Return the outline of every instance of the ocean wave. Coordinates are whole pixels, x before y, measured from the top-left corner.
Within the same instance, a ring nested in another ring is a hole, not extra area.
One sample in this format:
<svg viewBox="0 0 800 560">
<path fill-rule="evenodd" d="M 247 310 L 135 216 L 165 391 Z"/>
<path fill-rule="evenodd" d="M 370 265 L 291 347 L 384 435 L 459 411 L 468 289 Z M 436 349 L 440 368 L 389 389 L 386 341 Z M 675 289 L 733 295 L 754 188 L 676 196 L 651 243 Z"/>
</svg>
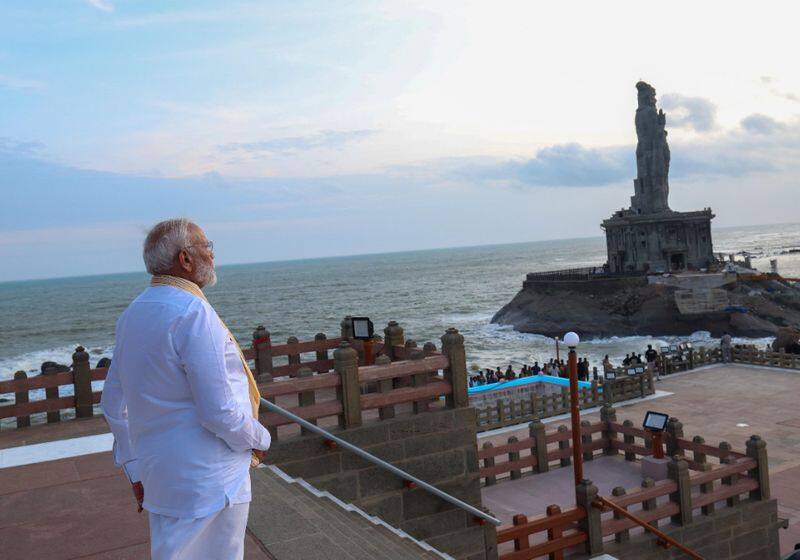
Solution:
<svg viewBox="0 0 800 560">
<path fill-rule="evenodd" d="M 0 380 L 13 379 L 15 371 L 24 371 L 30 375 L 41 373 L 41 363 L 51 361 L 67 365 L 72 364 L 72 355 L 75 350 L 75 346 L 61 346 L 31 352 L 7 358 L 0 359 Z M 113 345 L 110 346 L 94 346 L 86 349 L 90 355 L 90 364 L 93 368 L 100 359 L 105 357 L 112 358 Z"/>
</svg>

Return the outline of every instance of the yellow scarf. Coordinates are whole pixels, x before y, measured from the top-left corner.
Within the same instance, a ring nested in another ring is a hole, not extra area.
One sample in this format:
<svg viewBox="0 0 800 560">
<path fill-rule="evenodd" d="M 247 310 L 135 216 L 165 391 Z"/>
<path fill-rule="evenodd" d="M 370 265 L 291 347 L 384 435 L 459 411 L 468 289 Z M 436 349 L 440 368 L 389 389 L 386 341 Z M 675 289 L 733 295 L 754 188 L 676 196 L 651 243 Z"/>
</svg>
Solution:
<svg viewBox="0 0 800 560">
<path fill-rule="evenodd" d="M 244 372 L 247 378 L 249 396 L 251 404 L 253 417 L 258 419 L 258 414 L 260 402 L 260 394 L 255 379 L 237 341 L 220 317 L 221 324 L 227 331 L 236 348 L 240 358 Z M 181 289 L 207 302 L 206 296 L 198 285 L 186 279 L 169 275 L 154 275 L 151 280 L 151 286 L 169 286 Z M 251 458 L 251 467 L 256 467 L 261 462 L 254 453 Z"/>
</svg>

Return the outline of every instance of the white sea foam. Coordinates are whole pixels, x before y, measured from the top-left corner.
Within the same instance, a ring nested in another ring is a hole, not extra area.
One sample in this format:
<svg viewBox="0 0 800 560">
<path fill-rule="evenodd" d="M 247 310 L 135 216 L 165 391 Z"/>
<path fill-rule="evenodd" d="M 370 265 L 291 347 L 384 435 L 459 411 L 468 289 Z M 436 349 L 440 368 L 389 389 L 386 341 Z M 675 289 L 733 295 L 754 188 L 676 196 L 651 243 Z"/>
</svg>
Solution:
<svg viewBox="0 0 800 560">
<path fill-rule="evenodd" d="M 72 362 L 72 355 L 76 348 L 72 346 L 62 346 L 43 350 L 40 350 L 6 358 L 0 359 L 0 380 L 12 379 L 16 371 L 25 371 L 29 376 L 39 374 L 41 370 L 41 363 L 51 361 L 70 366 Z M 86 350 L 90 353 L 90 363 L 93 368 L 102 357 L 112 358 L 113 346 L 90 347 Z"/>
</svg>

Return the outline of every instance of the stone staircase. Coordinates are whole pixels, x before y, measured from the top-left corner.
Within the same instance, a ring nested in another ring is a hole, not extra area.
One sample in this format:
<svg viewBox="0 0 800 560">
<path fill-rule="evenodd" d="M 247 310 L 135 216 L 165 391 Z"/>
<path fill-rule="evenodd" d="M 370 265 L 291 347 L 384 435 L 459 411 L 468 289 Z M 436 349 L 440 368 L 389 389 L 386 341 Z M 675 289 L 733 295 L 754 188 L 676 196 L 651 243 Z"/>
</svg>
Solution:
<svg viewBox="0 0 800 560">
<path fill-rule="evenodd" d="M 262 465 L 251 472 L 252 492 L 248 528 L 275 560 L 312 560 L 433 559 L 452 559 L 452 557 L 436 550 L 426 543 L 415 539 L 406 533 L 391 526 L 351 504 L 343 502 L 326 491 L 320 491 L 302 479 L 291 477 L 273 465 Z"/>
</svg>

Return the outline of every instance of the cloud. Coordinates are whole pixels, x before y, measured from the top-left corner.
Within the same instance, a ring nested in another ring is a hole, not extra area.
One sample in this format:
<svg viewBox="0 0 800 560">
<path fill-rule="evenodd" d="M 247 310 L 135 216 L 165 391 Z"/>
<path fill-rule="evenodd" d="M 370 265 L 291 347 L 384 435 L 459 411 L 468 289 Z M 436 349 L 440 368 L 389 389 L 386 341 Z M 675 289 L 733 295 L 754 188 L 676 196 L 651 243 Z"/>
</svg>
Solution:
<svg viewBox="0 0 800 560">
<path fill-rule="evenodd" d="M 776 87 L 777 79 L 771 76 L 761 76 L 760 80 L 763 85 L 767 86 L 770 93 L 775 96 L 780 97 L 793 102 L 800 102 L 800 95 L 790 92 L 781 90 Z"/>
<path fill-rule="evenodd" d="M 577 187 L 593 188 L 627 183 L 636 177 L 635 158 L 635 145 L 596 147 L 586 147 L 576 143 L 554 145 L 539 149 L 531 159 L 504 160 L 483 158 L 453 158 L 431 162 L 425 168 L 428 179 L 435 180 L 436 176 L 490 186 L 542 187 L 562 188 Z M 674 182 L 720 178 L 740 179 L 762 173 L 785 173 L 796 175 L 800 170 L 800 121 L 781 122 L 765 115 L 753 114 L 742 120 L 739 127 L 691 141 L 671 143 L 670 179 Z M 421 171 L 415 176 L 426 177 Z"/>
<path fill-rule="evenodd" d="M 114 5 L 108 0 L 86 0 L 88 4 L 97 9 L 106 12 L 114 12 Z"/>
<path fill-rule="evenodd" d="M 664 110 L 669 112 L 667 119 L 667 126 L 692 129 L 698 132 L 708 132 L 716 127 L 716 106 L 710 101 L 701 97 L 694 97 L 673 93 L 662 95 L 661 100 L 661 105 Z"/>
<path fill-rule="evenodd" d="M 28 157 L 36 156 L 42 152 L 44 148 L 44 144 L 38 141 L 26 141 L 20 142 L 7 137 L 0 137 L 0 154 L 4 153 L 7 154 Z"/>
<path fill-rule="evenodd" d="M 15 90 L 25 90 L 34 91 L 43 89 L 44 85 L 41 81 L 25 79 L 3 74 L 0 74 L 0 88 Z"/>
<path fill-rule="evenodd" d="M 781 123 L 770 117 L 762 114 L 752 114 L 741 120 L 741 127 L 746 131 L 761 134 L 772 134 L 778 131 L 784 130 L 787 126 L 783 123 Z"/>
<path fill-rule="evenodd" d="M 218 146 L 219 150 L 223 152 L 245 152 L 253 154 L 278 154 L 287 155 L 318 148 L 340 148 L 347 144 L 357 141 L 377 133 L 377 130 L 362 129 L 364 130 L 338 131 L 322 131 L 315 134 L 303 136 L 277 138 L 260 141 L 244 143 L 231 143 Z"/>
</svg>

